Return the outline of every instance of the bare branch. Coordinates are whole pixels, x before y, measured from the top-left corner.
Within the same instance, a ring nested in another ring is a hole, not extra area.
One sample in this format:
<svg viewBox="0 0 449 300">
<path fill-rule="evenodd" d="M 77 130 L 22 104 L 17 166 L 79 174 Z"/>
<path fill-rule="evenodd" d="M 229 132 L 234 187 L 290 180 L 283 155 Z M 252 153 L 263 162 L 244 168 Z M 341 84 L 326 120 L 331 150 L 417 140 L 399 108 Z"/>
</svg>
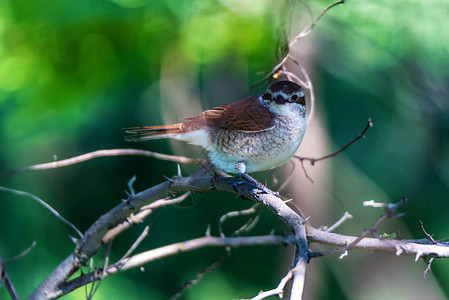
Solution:
<svg viewBox="0 0 449 300">
<path fill-rule="evenodd" d="M 415 256 L 418 252 L 422 256 L 434 256 L 440 258 L 449 258 L 449 246 L 445 243 L 439 243 L 438 245 L 428 244 L 431 242 L 426 239 L 416 240 L 400 240 L 365 237 L 356 244 L 352 246 L 353 249 L 357 249 L 393 252 L 397 255 L 406 254 Z M 360 237 L 348 236 L 322 231 L 311 227 L 307 227 L 307 235 L 309 242 L 313 242 L 323 244 L 342 247 L 341 252 L 349 245 L 353 243 L 353 242 Z M 316 252 L 310 254 L 311 257 L 315 257 Z"/>
<path fill-rule="evenodd" d="M 2 282 L 4 283 L 12 300 L 19 300 L 18 294 L 17 293 L 5 269 L 5 265 L 1 257 L 0 258 L 0 288 Z"/>
<path fill-rule="evenodd" d="M 40 164 L 28 166 L 16 169 L 0 174 L 0 181 L 7 177 L 21 172 L 37 170 L 44 170 L 57 168 L 64 167 L 72 165 L 89 160 L 100 157 L 121 156 L 144 156 L 162 160 L 175 162 L 189 164 L 202 163 L 206 160 L 199 159 L 195 159 L 181 156 L 169 155 L 145 150 L 133 149 L 106 149 L 104 150 L 99 150 L 88 153 L 67 159 L 63 160 Z"/>
<path fill-rule="evenodd" d="M 166 206 L 179 203 L 185 200 L 190 194 L 192 193 L 189 191 L 184 194 L 178 197 L 170 199 L 170 198 L 165 199 L 161 199 L 154 202 L 141 208 L 142 211 L 147 210 L 152 210 Z"/>
<path fill-rule="evenodd" d="M 293 230 L 296 238 L 295 245 L 301 250 L 296 251 L 293 266 L 301 266 L 299 273 L 305 272 L 308 257 L 308 249 L 304 226 L 300 217 L 278 197 L 263 193 L 253 185 L 245 181 L 240 181 L 236 183 L 234 178 L 227 178 L 211 176 L 203 176 L 201 177 L 177 177 L 150 188 L 131 197 L 117 206 L 109 212 L 98 219 L 88 230 L 78 242 L 76 250 L 60 264 L 34 292 L 30 299 L 39 299 L 44 293 L 49 299 L 61 296 L 66 281 L 91 257 L 96 253 L 103 243 L 103 236 L 108 232 L 110 227 L 114 227 L 121 223 L 131 214 L 137 211 L 145 205 L 163 197 L 185 191 L 202 191 L 209 190 L 212 185 L 213 189 L 237 193 L 242 197 L 260 202 L 276 213 L 281 220 Z M 141 257 L 133 255 L 133 259 L 126 262 L 125 266 L 136 265 L 136 261 L 143 263 Z M 294 280 L 302 280 L 300 276 L 294 275 Z"/>
<path fill-rule="evenodd" d="M 431 272 L 431 265 L 435 257 L 431 257 L 427 263 L 427 266 L 423 274 L 423 279 L 426 280 L 427 278 L 427 273 L 430 272 Z"/>
<path fill-rule="evenodd" d="M 373 123 L 371 119 L 369 118 L 366 126 L 360 135 L 359 135 L 337 151 L 319 158 L 312 158 L 296 156 L 297 155 L 293 156 L 301 161 L 306 160 L 310 162 L 312 166 L 313 165 L 317 162 L 337 155 L 345 150 L 354 143 L 365 136 L 365 134 L 369 128 L 373 127 Z"/>
<path fill-rule="evenodd" d="M 124 221 L 108 231 L 103 238 L 103 242 L 108 242 L 116 236 L 133 225 L 140 223 L 149 215 L 156 209 L 169 205 L 179 203 L 185 200 L 190 194 L 190 192 L 186 192 L 186 193 L 179 197 L 171 199 L 170 198 L 162 199 L 157 200 L 150 204 L 142 207 L 138 213 L 129 217 Z"/>
<path fill-rule="evenodd" d="M 108 267 L 107 269 L 100 272 L 98 270 L 81 276 L 68 282 L 63 288 L 60 295 L 66 294 L 82 286 L 113 274 L 133 268 L 139 267 L 145 264 L 165 257 L 206 247 L 239 247 L 246 246 L 269 245 L 280 245 L 293 242 L 293 239 L 287 239 L 281 236 L 267 235 L 266 236 L 244 237 L 236 237 L 224 238 L 208 236 L 203 237 L 162 247 L 137 254 Z"/>
<path fill-rule="evenodd" d="M 149 226 L 146 226 L 141 234 L 133 244 L 131 247 L 124 255 L 120 260 L 121 261 L 122 261 L 130 256 L 141 243 L 147 236 L 149 231 Z"/>
<path fill-rule="evenodd" d="M 0 287 L 2 286 L 2 282 L 4 283 L 12 300 L 18 300 L 19 298 L 17 293 L 6 271 L 6 265 L 11 262 L 19 259 L 25 256 L 35 247 L 37 243 L 34 240 L 31 245 L 21 253 L 6 260 L 4 261 L 0 256 Z"/>
<path fill-rule="evenodd" d="M 364 230 L 361 235 L 345 246 L 346 247 L 332 249 L 325 251 L 313 253 L 310 255 L 314 257 L 323 256 L 333 254 L 339 252 L 344 252 L 340 259 L 348 255 L 348 252 L 354 248 L 357 244 L 370 234 L 375 236 L 380 237 L 377 232 L 378 228 L 384 221 L 388 219 L 400 217 L 405 214 L 394 214 L 394 210 L 408 200 L 406 198 L 402 198 L 401 200 L 395 203 L 388 204 L 382 203 L 377 203 L 372 200 L 363 202 L 363 206 L 381 207 L 385 209 L 386 214 L 380 217 L 372 228 L 368 230 Z"/>
<path fill-rule="evenodd" d="M 334 231 L 337 228 L 347 220 L 353 218 L 353 217 L 350 213 L 346 212 L 345 212 L 343 216 L 334 224 L 328 228 L 323 231 L 330 232 Z"/>
<path fill-rule="evenodd" d="M 308 35 L 312 30 L 322 16 L 328 11 L 332 8 L 340 4 L 344 4 L 344 0 L 342 0 L 332 4 L 323 10 L 319 16 L 305 29 L 299 34 L 289 43 L 289 47 L 291 47 L 300 39 Z"/>
<path fill-rule="evenodd" d="M 261 207 L 261 203 L 256 203 L 256 204 L 251 207 L 251 208 L 239 211 L 235 211 L 229 212 L 221 216 L 219 220 L 219 233 L 221 237 L 225 237 L 225 235 L 222 228 L 225 221 L 230 218 L 234 217 L 243 216 L 254 214 L 255 214 L 259 211 Z"/>
<path fill-rule="evenodd" d="M 66 282 L 80 267 L 84 266 L 86 261 L 96 253 L 103 243 L 103 236 L 112 228 L 127 219 L 129 215 L 155 200 L 177 193 L 190 190 L 201 191 L 210 190 L 211 185 L 214 189 L 236 193 L 242 197 L 262 203 L 279 217 L 286 224 L 293 229 L 294 237 L 283 243 L 294 243 L 296 247 L 295 255 L 291 268 L 293 272 L 292 295 L 300 299 L 303 287 L 305 271 L 309 257 L 307 241 L 342 247 L 347 250 L 348 245 L 355 249 L 368 249 L 394 252 L 398 255 L 403 254 L 438 257 L 449 257 L 449 247 L 445 244 L 429 245 L 430 241 L 426 239 L 413 241 L 407 240 L 388 240 L 377 238 L 364 238 L 340 235 L 318 230 L 308 225 L 306 230 L 304 225 L 305 221 L 287 206 L 283 200 L 273 195 L 263 193 L 248 182 L 239 181 L 236 186 L 234 178 L 228 178 L 209 176 L 200 177 L 177 177 L 136 194 L 120 204 L 102 217 L 85 233 L 83 238 L 79 240 L 75 252 L 65 259 L 45 281 L 39 286 L 30 299 L 40 299 L 45 292 L 46 298 L 50 299 L 61 296 L 82 285 L 99 279 L 105 273 L 96 271 L 68 282 Z M 187 243 L 180 243 L 141 253 L 125 259 L 120 265 L 112 265 L 107 268 L 106 274 L 111 274 L 131 268 L 138 267 L 153 260 L 184 251 L 210 246 L 230 247 L 246 245 L 269 244 L 274 241 L 271 234 L 267 239 L 258 237 L 246 238 L 218 238 L 206 237 Z M 392 206 L 397 207 L 397 204 L 385 206 L 386 212 Z M 281 241 L 276 240 L 276 244 Z"/>
<path fill-rule="evenodd" d="M 423 223 L 420 219 L 419 223 L 420 221 L 421 228 L 424 233 L 429 240 L 434 244 L 438 244 L 437 243 L 431 235 L 427 233 L 427 232 L 424 227 Z M 429 270 L 430 268 L 430 263 L 429 265 Z"/>
<path fill-rule="evenodd" d="M 271 296 L 277 295 L 282 300 L 285 287 L 286 284 L 292 279 L 293 275 L 293 270 L 289 270 L 289 271 L 286 276 L 283 277 L 279 284 L 275 289 L 264 292 L 260 292 L 256 297 L 251 298 L 251 300 L 259 300 L 267 298 Z"/>
<path fill-rule="evenodd" d="M 184 285 L 179 292 L 174 295 L 171 299 L 171 300 L 175 300 L 180 298 L 184 293 L 187 289 L 198 283 L 204 276 L 206 274 L 212 272 L 216 270 L 222 265 L 225 260 L 230 254 L 230 247 L 225 247 L 226 251 L 218 260 L 208 267 L 202 270 L 196 275 L 194 279 L 190 280 L 186 283 Z"/>
<path fill-rule="evenodd" d="M 272 70 L 262 81 L 266 79 L 271 76 L 275 79 L 282 75 L 284 75 L 290 80 L 298 83 L 305 88 L 309 90 L 310 94 L 310 110 L 307 122 L 309 124 L 313 118 L 314 113 L 315 109 L 315 98 L 313 86 L 312 82 L 309 77 L 308 73 L 301 63 L 290 54 L 290 50 L 294 45 L 297 42 L 309 34 L 322 16 L 333 7 L 344 3 L 344 0 L 336 2 L 324 9 L 321 13 L 310 25 L 289 41 L 288 48 L 289 51 L 287 53 L 281 60 Z M 302 73 L 306 81 L 301 80 L 297 75 L 292 72 L 288 71 L 286 64 L 290 60 L 300 67 Z"/>
<path fill-rule="evenodd" d="M 308 179 L 313 183 L 313 181 L 311 177 L 309 177 L 304 164 L 304 161 L 309 161 L 312 166 L 317 162 L 337 155 L 345 150 L 354 143 L 365 136 L 365 134 L 369 128 L 374 126 L 373 125 L 372 120 L 369 118 L 366 126 L 360 135 L 359 135 L 337 151 L 319 158 L 301 157 L 303 156 L 294 155 L 293 157 L 299 160 L 306 177 Z"/>
<path fill-rule="evenodd" d="M 36 196 L 30 193 L 1 186 L 0 187 L 0 191 L 3 191 L 11 193 L 22 196 L 28 197 L 34 200 L 38 203 L 44 207 L 57 217 L 57 218 L 70 227 L 81 237 L 83 236 L 81 232 L 76 228 L 76 226 L 66 219 L 56 211 L 56 210 L 43 200 Z"/>
<path fill-rule="evenodd" d="M 317 23 L 320 18 L 328 11 L 335 6 L 344 3 L 344 0 L 343 0 L 336 2 L 329 6 L 321 12 L 321 13 L 309 26 L 296 36 L 292 39 L 289 42 L 289 48 L 291 48 L 295 43 L 309 34 Z M 287 53 L 285 57 L 274 67 L 270 74 L 271 75 L 275 74 L 284 66 L 287 61 L 289 57 L 289 53 Z"/>
<path fill-rule="evenodd" d="M 30 253 L 33 248 L 37 245 L 37 242 L 35 241 L 33 241 L 31 245 L 21 253 L 13 257 L 9 258 L 5 261 L 4 260 L 4 264 L 8 264 L 9 262 L 17 260 L 25 256 L 29 253 Z"/>
</svg>

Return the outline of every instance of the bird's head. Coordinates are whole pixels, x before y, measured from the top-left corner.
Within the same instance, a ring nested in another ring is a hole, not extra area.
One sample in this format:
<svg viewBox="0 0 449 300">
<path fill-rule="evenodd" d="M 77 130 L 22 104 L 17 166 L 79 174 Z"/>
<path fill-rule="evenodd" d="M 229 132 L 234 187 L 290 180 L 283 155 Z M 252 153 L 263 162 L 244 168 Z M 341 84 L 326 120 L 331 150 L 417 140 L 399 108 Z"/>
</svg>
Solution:
<svg viewBox="0 0 449 300">
<path fill-rule="evenodd" d="M 279 81 L 273 83 L 267 87 L 267 89 L 262 95 L 262 101 L 273 110 L 276 112 L 282 113 L 288 106 L 288 110 L 293 109 L 300 109 L 301 111 L 305 111 L 306 107 L 305 93 L 302 87 L 298 84 L 294 82 L 290 81 Z"/>
</svg>

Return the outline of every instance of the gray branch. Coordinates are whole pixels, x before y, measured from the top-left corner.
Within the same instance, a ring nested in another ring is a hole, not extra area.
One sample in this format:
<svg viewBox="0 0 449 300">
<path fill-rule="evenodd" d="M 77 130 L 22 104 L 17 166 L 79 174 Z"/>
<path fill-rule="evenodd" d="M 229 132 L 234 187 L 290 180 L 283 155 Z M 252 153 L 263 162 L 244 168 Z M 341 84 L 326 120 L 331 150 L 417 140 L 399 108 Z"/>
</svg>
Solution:
<svg viewBox="0 0 449 300">
<path fill-rule="evenodd" d="M 240 196 L 263 204 L 279 217 L 293 232 L 293 236 L 282 242 L 295 244 L 296 248 L 295 255 L 290 269 L 292 281 L 291 299 L 300 299 L 302 295 L 307 262 L 310 258 L 308 247 L 308 242 L 324 244 L 344 248 L 360 237 L 341 235 L 316 229 L 308 225 L 300 216 L 287 206 L 283 200 L 273 195 L 263 193 L 251 184 L 247 182 L 240 182 L 236 187 L 234 178 L 206 176 L 196 177 L 191 177 L 176 177 L 132 196 L 121 203 L 98 219 L 86 232 L 78 242 L 75 251 L 68 256 L 41 284 L 30 297 L 30 299 L 55 299 L 86 283 L 101 279 L 94 272 L 88 276 L 68 281 L 73 274 L 86 264 L 89 259 L 104 245 L 105 241 L 111 239 L 110 230 L 124 223 L 132 214 L 137 212 L 143 207 L 157 200 L 162 199 L 174 194 L 191 191 L 204 191 L 212 189 L 236 193 Z M 351 249 L 364 249 L 395 252 L 397 255 L 406 254 L 414 255 L 418 258 L 426 256 L 437 257 L 449 257 L 449 247 L 442 243 L 433 244 L 429 239 L 415 240 L 392 240 L 365 237 L 351 247 Z M 269 243 L 281 243 L 281 238 L 273 236 L 265 241 L 263 237 L 233 238 L 219 238 L 207 236 L 202 238 L 182 243 L 185 248 L 187 244 L 190 250 L 210 246 L 234 247 L 252 244 L 257 245 Z M 133 267 L 137 267 L 156 259 L 180 253 L 179 244 L 175 244 L 134 255 L 121 261 L 121 265 L 115 264 L 109 267 L 106 273 L 115 273 Z M 100 272 L 105 275 L 104 270 Z"/>
</svg>

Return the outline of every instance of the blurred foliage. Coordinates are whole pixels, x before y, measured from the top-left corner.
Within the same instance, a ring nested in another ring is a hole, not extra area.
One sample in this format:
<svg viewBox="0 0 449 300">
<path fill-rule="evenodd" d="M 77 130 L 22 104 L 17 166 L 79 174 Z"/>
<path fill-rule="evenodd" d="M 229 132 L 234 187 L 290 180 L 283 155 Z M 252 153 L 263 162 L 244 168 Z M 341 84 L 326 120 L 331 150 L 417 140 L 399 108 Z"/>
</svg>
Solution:
<svg viewBox="0 0 449 300">
<path fill-rule="evenodd" d="M 309 21 L 307 3 L 315 16 L 331 2 L 322 0 L 306 2 L 255 0 L 150 1 L 138 0 L 42 1 L 2 0 L 0 6 L 0 172 L 21 166 L 65 158 L 100 149 L 130 147 L 123 139 L 123 127 L 164 122 L 167 105 L 187 103 L 188 98 L 197 98 L 206 107 L 236 100 L 262 88 L 249 89 L 277 63 L 276 54 L 286 32 L 298 33 Z M 449 237 L 447 221 L 449 180 L 449 49 L 449 5 L 447 1 L 404 0 L 392 1 L 350 1 L 330 11 L 300 45 L 308 43 L 314 52 L 307 64 L 312 67 L 320 114 L 329 135 L 340 147 L 361 128 L 368 117 L 374 118 L 375 126 L 364 140 L 329 162 L 331 186 L 321 187 L 319 178 L 314 185 L 328 190 L 333 220 L 349 209 L 356 217 L 356 222 L 346 224 L 340 231 L 356 234 L 376 220 L 378 212 L 368 213 L 360 204 L 363 200 L 394 201 L 403 196 L 409 197 L 402 230 L 422 239 L 418 219 L 438 238 Z M 34 193 L 45 200 L 83 231 L 125 196 L 126 182 L 137 174 L 136 190 L 141 190 L 164 180 L 163 175 L 172 176 L 176 170 L 175 164 L 136 157 L 99 158 L 68 168 L 16 175 L 6 179 L 0 184 Z M 7 266 L 7 270 L 21 297 L 27 296 L 74 248 L 68 236 L 75 234 L 31 199 L 3 193 L 0 197 L 0 255 L 4 258 L 14 256 L 36 240 L 38 245 L 29 255 Z M 264 247 L 259 249 L 236 249 L 222 267 L 187 292 L 185 299 L 225 299 L 246 297 L 276 286 L 288 264 L 288 248 Z M 143 299 L 165 299 L 176 293 L 183 284 L 221 256 L 221 249 L 204 249 L 161 260 L 147 266 L 145 273 L 135 270 L 112 276 L 103 282 L 95 299 Z M 149 238 L 138 249 L 143 250 L 201 236 L 209 223 L 216 235 L 218 218 L 226 211 L 247 208 L 251 203 L 232 200 L 233 196 L 209 192 L 191 197 L 189 203 L 163 210 L 152 225 Z M 370 254 L 346 258 L 343 262 L 331 256 L 318 268 L 321 288 L 315 294 L 317 298 L 397 299 L 396 290 L 381 290 L 376 294 L 375 284 L 365 289 L 363 283 L 354 288 L 359 276 L 357 259 L 370 260 Z M 135 227 L 114 242 L 112 257 L 119 258 L 141 232 Z M 433 265 L 433 272 L 441 289 L 449 296 L 449 287 L 445 281 L 449 274 L 449 262 L 436 260 Z M 286 229 L 266 210 L 254 234 L 265 234 L 273 228 L 280 234 Z M 166 153 L 171 151 L 166 140 L 146 144 L 130 145 Z M 179 92 L 180 98 L 168 100 L 166 89 Z M 65 299 L 82 299 L 85 292 L 81 289 Z M 240 221 L 225 224 L 230 232 Z M 3 287 L 0 299 L 8 297 Z M 403 265 L 413 264 L 410 258 Z"/>
</svg>

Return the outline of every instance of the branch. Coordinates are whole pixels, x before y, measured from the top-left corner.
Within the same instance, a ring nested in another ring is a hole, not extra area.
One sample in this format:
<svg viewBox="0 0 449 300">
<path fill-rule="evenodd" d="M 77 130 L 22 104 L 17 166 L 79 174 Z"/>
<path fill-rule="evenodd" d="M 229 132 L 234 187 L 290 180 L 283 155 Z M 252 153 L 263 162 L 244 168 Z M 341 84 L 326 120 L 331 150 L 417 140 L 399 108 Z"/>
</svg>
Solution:
<svg viewBox="0 0 449 300">
<path fill-rule="evenodd" d="M 234 178 L 203 176 L 201 177 L 177 177 L 132 196 L 101 217 L 87 231 L 77 245 L 76 250 L 61 263 L 34 292 L 30 299 L 53 299 L 63 295 L 87 282 L 98 279 L 102 276 L 137 267 L 154 260 L 183 251 L 196 249 L 200 247 L 213 246 L 230 247 L 248 244 L 257 245 L 271 243 L 287 243 L 284 238 L 270 236 L 270 242 L 259 237 L 245 238 L 213 238 L 209 236 L 152 250 L 132 256 L 103 270 L 93 272 L 89 275 L 67 282 L 72 275 L 83 266 L 100 248 L 104 243 L 104 237 L 109 230 L 125 221 L 129 215 L 137 211 L 142 207 L 158 199 L 177 193 L 188 191 L 203 191 L 212 189 L 236 193 L 243 198 L 251 199 L 264 204 L 292 229 L 294 236 L 288 239 L 288 243 L 294 243 L 296 247 L 295 256 L 291 266 L 293 283 L 291 293 L 293 299 L 300 299 L 302 294 L 306 265 L 309 258 L 307 241 L 335 246 L 346 247 L 353 244 L 352 248 L 395 252 L 397 255 L 408 254 L 418 256 L 449 257 L 449 247 L 444 243 L 432 244 L 428 239 L 416 240 L 387 240 L 379 238 L 364 238 L 354 243 L 359 237 L 341 235 L 319 230 L 309 226 L 304 226 L 304 221 L 279 198 L 273 195 L 263 193 L 248 182 L 238 181 L 236 186 Z"/>
<path fill-rule="evenodd" d="M 332 153 L 318 158 L 312 158 L 295 155 L 293 157 L 299 160 L 306 177 L 308 179 L 313 183 L 313 182 L 312 178 L 310 178 L 305 167 L 304 162 L 305 160 L 309 161 L 312 166 L 317 162 L 337 155 L 345 150 L 350 146 L 360 139 L 365 137 L 366 132 L 369 128 L 373 127 L 373 123 L 371 119 L 369 118 L 366 126 L 360 134 L 349 142 L 344 146 L 335 152 Z"/>
<path fill-rule="evenodd" d="M 98 270 L 83 275 L 68 282 L 67 283 L 62 290 L 62 294 L 66 294 L 80 287 L 116 273 L 141 266 L 148 263 L 165 257 L 195 250 L 200 248 L 211 247 L 238 247 L 249 246 L 272 245 L 284 245 L 293 241 L 284 237 L 271 235 L 267 235 L 265 236 L 243 237 L 236 237 L 226 238 L 207 236 L 174 244 L 143 252 L 130 257 L 126 258 L 104 270 Z"/>
<path fill-rule="evenodd" d="M 301 161 L 301 162 L 305 160 L 309 161 L 312 166 L 317 162 L 337 155 L 345 150 L 354 143 L 360 139 L 365 137 L 365 134 L 369 128 L 373 127 L 373 123 L 371 119 L 369 118 L 366 126 L 362 132 L 356 137 L 349 142 L 344 146 L 335 152 L 332 153 L 321 157 L 319 158 L 312 158 L 296 156 L 297 155 L 293 156 Z"/>
<path fill-rule="evenodd" d="M 289 41 L 288 50 L 284 57 L 281 60 L 262 81 L 266 79 L 271 76 L 275 79 L 284 74 L 288 79 L 288 80 L 296 82 L 305 88 L 309 90 L 310 96 L 310 109 L 308 118 L 307 123 L 309 124 L 313 118 L 315 107 L 315 95 L 313 85 L 309 75 L 307 71 L 300 62 L 296 59 L 290 54 L 290 50 L 296 42 L 305 37 L 310 33 L 321 17 L 328 11 L 339 4 L 343 4 L 345 0 L 341 0 L 332 4 L 323 10 L 319 16 L 306 28 L 302 31 L 299 34 Z M 290 60 L 294 63 L 300 68 L 301 72 L 305 79 L 305 81 L 301 80 L 297 75 L 289 71 L 286 65 L 289 60 Z"/>
<path fill-rule="evenodd" d="M 187 192 L 179 197 L 175 198 L 171 198 L 161 199 L 157 200 L 150 204 L 142 207 L 138 213 L 129 217 L 124 221 L 108 231 L 103 238 L 103 242 L 108 242 L 116 236 L 132 226 L 132 225 L 140 223 L 155 210 L 159 208 L 173 204 L 179 203 L 186 199 L 191 193 Z"/>
<path fill-rule="evenodd" d="M 364 230 L 361 235 L 349 244 L 342 248 L 337 248 L 326 251 L 311 253 L 311 257 L 323 256 L 333 254 L 339 252 L 344 252 L 340 257 L 340 259 L 348 255 L 348 252 L 353 249 L 355 245 L 356 245 L 367 236 L 370 234 L 379 238 L 380 237 L 377 231 L 381 224 L 388 219 L 404 216 L 404 213 L 394 214 L 394 210 L 407 201 L 407 200 L 404 196 L 401 200 L 395 203 L 386 204 L 384 203 L 377 203 L 372 200 L 363 202 L 363 205 L 377 208 L 381 207 L 385 209 L 386 214 L 381 216 L 377 221 L 372 228 Z"/>
<path fill-rule="evenodd" d="M 43 200 L 36 196 L 30 193 L 18 190 L 8 188 L 1 186 L 0 187 L 0 191 L 3 191 L 11 193 L 22 196 L 25 196 L 30 198 L 34 200 L 38 203 L 43 206 L 64 223 L 70 227 L 81 237 L 82 237 L 82 233 L 78 230 L 76 226 L 66 219 L 47 203 Z"/>
<path fill-rule="evenodd" d="M 33 243 L 25 250 L 21 253 L 15 256 L 10 258 L 5 261 L 0 257 L 0 287 L 2 286 L 2 282 L 4 283 L 8 292 L 11 297 L 12 300 L 18 300 L 19 298 L 17 293 L 6 271 L 5 267 L 8 263 L 19 259 L 25 256 L 35 247 L 37 243 L 34 240 Z"/>
<path fill-rule="evenodd" d="M 449 258 L 449 245 L 445 243 L 439 243 L 438 245 L 434 245 L 426 239 L 414 240 L 400 240 L 365 237 L 352 247 L 354 249 L 359 249 L 377 251 L 395 252 L 398 256 L 403 254 L 416 256 L 418 254 L 421 256 L 428 256 L 442 258 Z M 334 233 L 326 232 L 319 230 L 309 226 L 307 229 L 307 237 L 310 243 L 311 242 L 333 246 L 338 246 L 345 247 L 355 241 L 359 237 L 342 235 Z"/>
<path fill-rule="evenodd" d="M 207 176 L 201 177 L 176 177 L 130 197 L 126 200 L 101 217 L 87 230 L 82 239 L 78 241 L 75 251 L 62 262 L 33 293 L 30 299 L 38 299 L 45 298 L 52 299 L 63 295 L 63 289 L 66 281 L 98 251 L 103 244 L 103 238 L 108 231 L 126 220 L 128 216 L 137 211 L 142 207 L 158 199 L 164 198 L 170 195 L 188 191 L 203 191 L 212 189 L 237 193 L 242 197 L 262 203 L 279 216 L 294 232 L 297 240 L 296 244 L 299 249 L 296 253 L 293 265 L 301 267 L 294 270 L 294 281 L 303 283 L 305 268 L 308 258 L 308 250 L 304 227 L 300 217 L 279 198 L 273 195 L 264 194 L 250 183 L 240 180 L 236 186 L 234 178 Z M 296 290 L 298 294 L 302 292 L 302 288 Z"/>
<path fill-rule="evenodd" d="M 220 217 L 219 222 L 219 232 L 220 236 L 224 238 L 226 236 L 223 232 L 223 225 L 226 220 L 230 218 L 249 215 L 254 214 L 256 214 L 260 211 L 261 205 L 260 203 L 257 203 L 248 209 L 237 211 L 232 211 L 225 214 Z M 252 229 L 255 224 L 258 220 L 257 214 L 256 217 L 254 218 L 250 218 L 247 223 L 246 223 L 239 229 L 232 234 L 232 236 L 237 236 L 242 232 L 246 232 Z"/>
<path fill-rule="evenodd" d="M 175 162 L 189 164 L 200 163 L 205 161 L 201 159 L 195 159 L 182 156 L 169 155 L 145 150 L 133 149 L 107 149 L 95 151 L 74 157 L 68 159 L 23 167 L 5 172 L 0 175 L 0 181 L 5 178 L 12 175 L 23 172 L 27 171 L 52 169 L 57 168 L 64 167 L 72 165 L 89 160 L 100 157 L 121 156 L 128 156 L 132 155 L 137 156 L 144 156 L 162 160 Z"/>
<path fill-rule="evenodd" d="M 344 214 L 338 221 L 328 228 L 321 229 L 327 232 L 331 232 L 335 230 L 337 228 L 347 220 L 353 218 L 353 217 L 350 213 L 346 212 Z"/>
<path fill-rule="evenodd" d="M 2 282 L 4 283 L 8 292 L 11 297 L 12 300 L 18 300 L 19 298 L 17 293 L 5 269 L 5 264 L 0 256 L 0 288 L 2 284 Z"/>
<path fill-rule="evenodd" d="M 276 295 L 281 299 L 283 298 L 283 292 L 284 294 L 285 285 L 291 280 L 293 273 L 292 269 L 291 271 L 290 269 L 286 276 L 283 277 L 278 286 L 274 289 L 265 292 L 261 292 L 255 297 L 251 298 L 251 300 L 259 300 L 264 299 L 268 297 Z"/>
<path fill-rule="evenodd" d="M 201 270 L 195 277 L 184 284 L 181 288 L 179 292 L 178 292 L 173 296 L 172 296 L 170 300 L 175 300 L 180 298 L 184 294 L 186 290 L 194 285 L 198 284 L 201 279 L 208 273 L 212 272 L 218 269 L 224 262 L 226 258 L 230 255 L 231 251 L 230 252 L 230 247 L 226 247 L 225 250 L 226 250 L 224 254 L 216 261 L 211 265 Z"/>
<path fill-rule="evenodd" d="M 421 228 L 424 233 L 429 240 L 434 244 L 438 244 L 437 243 L 431 235 L 427 233 L 427 232 L 424 227 L 423 223 L 420 219 L 419 223 L 420 221 Z M 430 268 L 430 263 L 429 265 L 429 270 Z"/>
<path fill-rule="evenodd" d="M 289 43 L 289 47 L 291 47 L 300 39 L 308 35 L 312 30 L 322 16 L 328 11 L 332 8 L 340 4 L 344 4 L 344 0 L 340 0 L 340 1 L 334 3 L 329 6 L 323 10 L 319 16 L 305 29 L 299 34 Z"/>
</svg>

